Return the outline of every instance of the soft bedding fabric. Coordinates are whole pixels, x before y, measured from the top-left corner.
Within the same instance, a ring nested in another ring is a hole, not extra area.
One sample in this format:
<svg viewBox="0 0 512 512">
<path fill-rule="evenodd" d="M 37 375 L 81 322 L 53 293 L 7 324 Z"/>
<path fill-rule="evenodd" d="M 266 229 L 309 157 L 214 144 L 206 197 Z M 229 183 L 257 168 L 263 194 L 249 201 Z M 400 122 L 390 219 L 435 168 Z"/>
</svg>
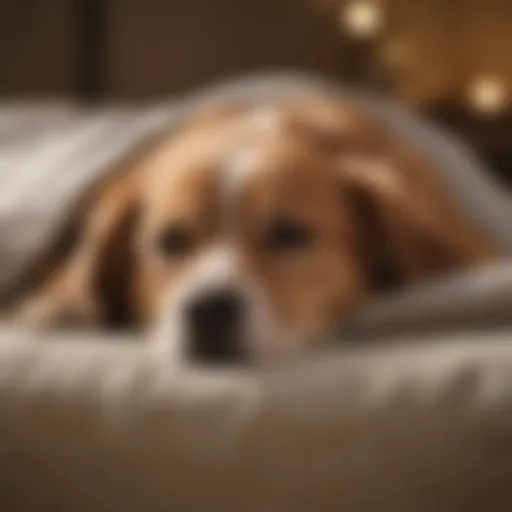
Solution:
<svg viewBox="0 0 512 512">
<path fill-rule="evenodd" d="M 456 275 L 413 289 L 376 299 L 342 326 L 340 337 L 343 342 L 354 342 L 358 344 L 366 340 L 372 343 L 379 339 L 398 334 L 413 336 L 420 334 L 454 331 L 462 329 L 495 329 L 500 326 L 512 326 L 512 263 L 505 263 L 466 274 Z"/>
<path fill-rule="evenodd" d="M 191 370 L 174 372 L 138 347 L 60 342 L 43 345 L 24 342 L 22 332 L 14 342 L 5 331 L 0 337 L 0 507 L 7 512 L 61 511 L 86 512 L 232 511 L 327 512 L 504 512 L 512 508 L 512 433 L 511 422 L 512 376 L 512 351 L 508 333 L 441 337 L 435 345 L 407 346 L 341 352 L 304 365 L 261 373 L 225 374 Z"/>
</svg>

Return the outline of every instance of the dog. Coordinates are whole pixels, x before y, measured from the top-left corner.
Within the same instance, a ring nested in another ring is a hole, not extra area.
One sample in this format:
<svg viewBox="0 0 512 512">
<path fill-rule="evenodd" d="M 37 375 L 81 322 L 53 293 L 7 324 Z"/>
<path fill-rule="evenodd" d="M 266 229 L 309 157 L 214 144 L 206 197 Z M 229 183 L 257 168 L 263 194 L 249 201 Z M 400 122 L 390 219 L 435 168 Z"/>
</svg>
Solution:
<svg viewBox="0 0 512 512">
<path fill-rule="evenodd" d="M 123 324 L 152 329 L 159 325 L 158 344 L 173 357 L 205 362 L 257 361 L 290 357 L 318 347 L 341 322 L 377 294 L 455 271 L 488 264 L 499 256 L 495 247 L 467 221 L 449 197 L 428 158 L 352 106 L 336 100 L 313 98 L 279 101 L 256 105 L 235 103 L 202 112 L 131 165 L 113 174 L 94 194 L 75 226 L 77 242 L 49 273 L 44 283 L 22 307 L 23 320 L 36 326 Z"/>
</svg>

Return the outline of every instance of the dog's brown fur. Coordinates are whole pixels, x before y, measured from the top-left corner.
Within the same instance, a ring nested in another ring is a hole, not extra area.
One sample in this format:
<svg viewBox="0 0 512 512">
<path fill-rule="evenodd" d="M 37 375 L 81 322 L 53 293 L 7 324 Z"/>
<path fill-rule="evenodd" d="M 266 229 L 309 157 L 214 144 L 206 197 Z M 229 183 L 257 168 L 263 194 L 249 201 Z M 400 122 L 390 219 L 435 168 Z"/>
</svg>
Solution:
<svg viewBox="0 0 512 512">
<path fill-rule="evenodd" d="M 254 145 L 262 155 L 257 172 L 244 193 L 236 216 L 243 227 L 243 271 L 264 287 L 269 305 L 283 324 L 296 330 L 320 330 L 352 311 L 389 280 L 413 283 L 447 272 L 482 265 L 496 258 L 497 253 L 483 235 L 470 226 L 447 195 L 430 162 L 366 116 L 347 105 L 316 99 L 298 102 L 282 102 L 272 107 L 281 120 L 270 136 L 255 131 L 248 120 L 254 109 L 243 104 L 204 113 L 133 166 L 101 187 L 81 221 L 78 244 L 24 309 L 25 318 L 39 325 L 76 321 L 100 324 L 110 320 L 144 324 L 153 322 L 164 294 L 193 271 L 193 261 L 166 261 L 157 254 L 153 242 L 157 232 L 173 221 L 187 222 L 193 232 L 198 252 L 220 238 L 218 197 L 214 194 L 224 162 L 242 145 Z M 259 244 L 259 235 L 277 214 L 278 210 L 306 222 L 317 232 L 321 247 L 308 259 L 273 260 Z"/>
</svg>

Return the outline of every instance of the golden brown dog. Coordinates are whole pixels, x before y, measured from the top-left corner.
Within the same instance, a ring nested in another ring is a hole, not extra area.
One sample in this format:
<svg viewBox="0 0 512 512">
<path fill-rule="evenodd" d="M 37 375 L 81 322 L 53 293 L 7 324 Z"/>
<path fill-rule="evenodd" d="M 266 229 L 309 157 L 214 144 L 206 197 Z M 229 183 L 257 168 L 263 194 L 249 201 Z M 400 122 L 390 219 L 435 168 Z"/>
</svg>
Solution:
<svg viewBox="0 0 512 512">
<path fill-rule="evenodd" d="M 166 335 L 158 338 L 171 352 L 207 360 L 244 357 L 271 358 L 295 353 L 320 341 L 363 302 L 386 287 L 417 282 L 442 273 L 484 264 L 497 255 L 482 235 L 471 228 L 448 198 L 426 158 L 413 152 L 374 121 L 349 106 L 313 98 L 308 101 L 287 101 L 261 106 L 237 105 L 204 113 L 120 175 L 116 174 L 96 193 L 80 223 L 78 242 L 24 309 L 25 318 L 38 325 L 58 325 L 66 321 L 100 324 L 115 320 L 139 325 L 164 324 Z"/>
</svg>

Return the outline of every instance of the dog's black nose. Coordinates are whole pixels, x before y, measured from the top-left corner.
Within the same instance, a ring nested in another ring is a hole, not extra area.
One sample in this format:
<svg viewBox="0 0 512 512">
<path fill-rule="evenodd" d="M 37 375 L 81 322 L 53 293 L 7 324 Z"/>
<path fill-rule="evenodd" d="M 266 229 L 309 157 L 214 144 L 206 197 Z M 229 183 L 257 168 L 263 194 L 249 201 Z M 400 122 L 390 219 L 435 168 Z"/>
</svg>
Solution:
<svg viewBox="0 0 512 512">
<path fill-rule="evenodd" d="M 239 359 L 241 354 L 240 331 L 244 307 L 242 297 L 234 290 L 218 290 L 201 296 L 192 301 L 187 308 L 186 319 L 189 331 L 189 353 L 193 360 L 208 362 L 224 362 Z"/>
</svg>

